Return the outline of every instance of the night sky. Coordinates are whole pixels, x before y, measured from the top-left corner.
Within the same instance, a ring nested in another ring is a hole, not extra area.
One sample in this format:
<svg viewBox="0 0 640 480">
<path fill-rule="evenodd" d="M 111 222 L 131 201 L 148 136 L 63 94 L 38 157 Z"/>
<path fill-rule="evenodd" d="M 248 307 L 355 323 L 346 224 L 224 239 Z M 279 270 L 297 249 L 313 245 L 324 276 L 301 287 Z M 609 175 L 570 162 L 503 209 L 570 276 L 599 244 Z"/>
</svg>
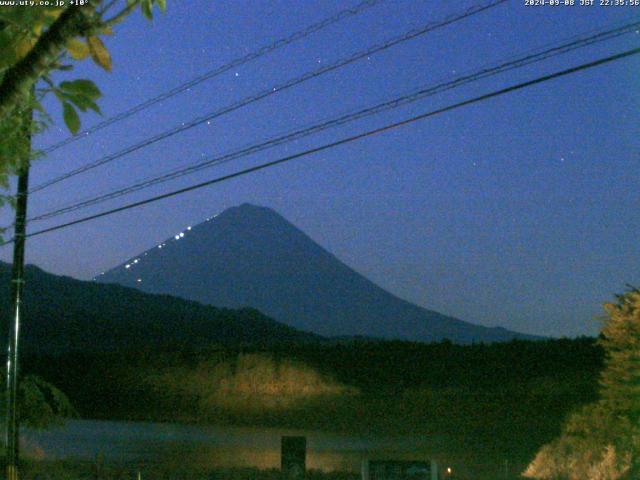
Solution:
<svg viewBox="0 0 640 480">
<path fill-rule="evenodd" d="M 639 57 L 634 57 L 447 113 L 397 130 L 175 198 L 28 240 L 26 260 L 52 272 L 86 280 L 225 208 L 247 202 L 273 208 L 354 269 L 399 296 L 420 305 L 475 323 L 543 335 L 571 336 L 597 333 L 603 304 L 630 284 L 640 285 L 640 238 Z M 528 7 L 518 0 L 433 32 L 271 97 L 34 195 L 29 200 L 32 215 L 279 134 L 283 132 L 373 104 L 453 76 L 580 33 L 638 17 L 640 7 Z M 87 60 L 80 64 L 71 78 L 92 78 L 104 92 L 100 102 L 105 118 L 357 2 L 317 0 L 224 1 L 169 2 L 168 12 L 149 23 L 137 12 L 105 39 L 115 64 L 109 75 Z M 31 184 L 35 185 L 154 134 L 418 26 L 476 3 L 464 1 L 389 0 L 312 36 L 198 86 L 163 103 L 57 151 L 34 165 Z M 586 61 L 640 45 L 640 34 L 636 33 L 457 89 L 386 113 L 186 177 L 81 212 L 87 214 L 195 183 Z M 40 148 L 67 137 L 57 102 L 53 98 L 46 103 L 56 123 L 34 142 Z M 80 216 L 75 213 L 30 226 L 32 231 Z M 82 116 L 84 128 L 98 122 L 101 117 L 91 112 Z M 3 248 L 2 259 L 10 260 L 10 248 Z"/>
</svg>

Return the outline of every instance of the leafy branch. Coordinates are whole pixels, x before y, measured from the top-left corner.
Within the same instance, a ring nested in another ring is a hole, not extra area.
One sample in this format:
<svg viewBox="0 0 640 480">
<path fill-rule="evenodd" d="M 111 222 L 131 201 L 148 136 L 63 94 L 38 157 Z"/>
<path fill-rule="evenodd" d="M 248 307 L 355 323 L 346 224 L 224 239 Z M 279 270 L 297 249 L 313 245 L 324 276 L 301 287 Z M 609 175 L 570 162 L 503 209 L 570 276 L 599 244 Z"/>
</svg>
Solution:
<svg viewBox="0 0 640 480">
<path fill-rule="evenodd" d="M 77 133 L 81 124 L 76 108 L 83 112 L 89 109 L 100 112 L 96 102 L 101 93 L 92 81 L 86 80 L 65 82 L 54 88 L 49 75 L 56 70 L 70 70 L 73 66 L 60 64 L 60 60 L 67 54 L 74 60 L 79 61 L 89 57 L 107 72 L 112 70 L 112 59 L 99 35 L 113 34 L 112 27 L 120 23 L 139 6 L 146 18 L 152 19 L 153 4 L 157 5 L 164 12 L 166 8 L 166 0 L 127 0 L 125 5 L 107 19 L 107 14 L 119 3 L 115 0 L 107 2 L 99 11 L 101 0 L 88 0 L 84 6 L 69 6 L 65 10 L 46 7 L 38 9 L 0 9 L 0 99 L 0 122 L 11 121 L 17 107 L 25 102 L 33 85 L 40 79 L 45 79 L 51 88 L 42 91 L 53 92 L 62 103 L 65 123 L 72 133 Z"/>
</svg>

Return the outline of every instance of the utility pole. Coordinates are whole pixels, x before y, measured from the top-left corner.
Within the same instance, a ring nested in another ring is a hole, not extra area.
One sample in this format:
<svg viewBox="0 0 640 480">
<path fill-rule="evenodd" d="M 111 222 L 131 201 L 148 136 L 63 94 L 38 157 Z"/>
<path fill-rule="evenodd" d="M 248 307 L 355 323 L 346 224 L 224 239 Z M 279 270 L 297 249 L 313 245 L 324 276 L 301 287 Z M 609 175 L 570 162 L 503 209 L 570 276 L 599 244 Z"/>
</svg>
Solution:
<svg viewBox="0 0 640 480">
<path fill-rule="evenodd" d="M 8 335 L 7 368 L 6 379 L 6 480 L 18 480 L 19 446 L 19 424 L 17 407 L 18 393 L 18 383 L 19 337 L 22 312 L 22 301 L 24 281 L 24 262 L 29 171 L 30 167 L 32 115 L 32 110 L 29 106 L 24 112 L 23 123 L 20 127 L 24 132 L 24 138 L 27 143 L 26 156 L 19 167 L 16 201 L 16 216 L 13 243 L 14 243 L 11 285 L 12 318 L 9 322 Z M 33 89 L 29 101 L 33 101 Z"/>
</svg>

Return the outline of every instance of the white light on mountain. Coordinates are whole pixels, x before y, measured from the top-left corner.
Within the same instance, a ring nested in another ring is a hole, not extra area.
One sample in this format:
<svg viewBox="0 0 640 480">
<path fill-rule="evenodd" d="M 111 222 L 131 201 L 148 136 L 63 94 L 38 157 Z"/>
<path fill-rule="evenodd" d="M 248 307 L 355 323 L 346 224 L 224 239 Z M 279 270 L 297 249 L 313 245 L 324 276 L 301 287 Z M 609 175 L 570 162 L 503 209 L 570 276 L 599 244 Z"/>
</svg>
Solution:
<svg viewBox="0 0 640 480">
<path fill-rule="evenodd" d="M 134 264 L 139 262 L 139 259 L 135 259 L 133 263 L 134 263 Z"/>
<path fill-rule="evenodd" d="M 137 280 L 138 283 L 141 283 L 142 281 L 141 277 L 140 279 L 139 277 Z"/>
<path fill-rule="evenodd" d="M 189 226 L 188 225 L 187 230 L 191 230 L 192 228 L 193 227 Z"/>
<path fill-rule="evenodd" d="M 180 239 L 180 235 L 175 235 L 175 240 L 179 240 Z"/>
<path fill-rule="evenodd" d="M 127 269 L 131 268 L 130 267 L 130 264 L 126 264 L 125 267 Z"/>
<path fill-rule="evenodd" d="M 179 235 L 181 238 L 184 237 L 184 233 L 182 231 Z"/>
</svg>

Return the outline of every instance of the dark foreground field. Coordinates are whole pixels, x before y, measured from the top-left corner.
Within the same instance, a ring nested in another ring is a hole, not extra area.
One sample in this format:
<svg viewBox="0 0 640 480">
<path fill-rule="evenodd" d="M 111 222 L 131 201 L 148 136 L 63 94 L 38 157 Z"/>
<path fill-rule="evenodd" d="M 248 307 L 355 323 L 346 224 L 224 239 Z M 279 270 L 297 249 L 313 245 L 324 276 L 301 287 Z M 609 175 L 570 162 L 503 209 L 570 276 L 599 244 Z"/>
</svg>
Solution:
<svg viewBox="0 0 640 480">
<path fill-rule="evenodd" d="M 456 466 L 460 478 L 493 479 L 514 475 L 523 470 L 540 446 L 558 434 L 564 417 L 574 408 L 595 399 L 598 373 L 602 365 L 602 352 L 593 339 L 518 341 L 501 344 L 460 346 L 445 342 L 434 344 L 359 341 L 333 344 L 287 344 L 264 349 L 253 347 L 174 352 L 138 351 L 125 354 L 70 354 L 54 357 L 30 357 L 25 368 L 46 378 L 66 392 L 82 417 L 87 418 L 274 427 L 340 432 L 358 435 L 406 435 L 445 436 L 450 439 L 440 455 Z M 224 475 L 255 475 L 266 478 L 274 472 L 240 471 L 217 472 L 212 479 Z M 163 476 L 150 478 L 181 478 L 178 472 Z"/>
<path fill-rule="evenodd" d="M 174 466 L 141 464 L 135 465 L 129 465 L 97 464 L 93 462 L 65 461 L 28 461 L 23 465 L 21 479 L 26 480 L 130 480 L 136 479 L 189 480 L 282 480 L 280 470 L 275 469 L 263 470 L 251 468 L 219 469 L 213 471 L 200 469 L 191 465 Z M 309 470 L 306 476 L 306 480 L 356 480 L 360 478 L 358 474 L 343 472 L 323 472 L 315 470 Z"/>
</svg>

